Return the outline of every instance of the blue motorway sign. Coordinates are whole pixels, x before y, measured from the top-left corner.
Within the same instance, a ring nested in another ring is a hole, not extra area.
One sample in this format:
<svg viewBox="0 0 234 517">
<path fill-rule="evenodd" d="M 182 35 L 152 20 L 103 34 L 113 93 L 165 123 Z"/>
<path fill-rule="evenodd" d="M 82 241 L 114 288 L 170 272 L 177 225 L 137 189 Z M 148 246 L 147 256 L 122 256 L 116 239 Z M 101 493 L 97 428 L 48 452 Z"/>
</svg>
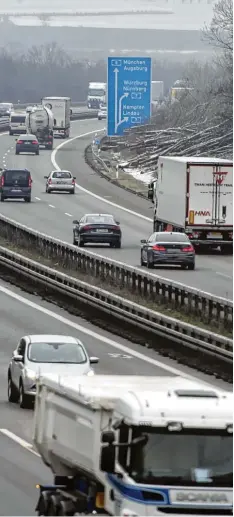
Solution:
<svg viewBox="0 0 234 517">
<path fill-rule="evenodd" d="M 108 57 L 108 92 L 107 115 L 107 136 L 122 135 L 125 129 L 149 121 L 151 113 L 151 58 L 131 57 Z"/>
</svg>

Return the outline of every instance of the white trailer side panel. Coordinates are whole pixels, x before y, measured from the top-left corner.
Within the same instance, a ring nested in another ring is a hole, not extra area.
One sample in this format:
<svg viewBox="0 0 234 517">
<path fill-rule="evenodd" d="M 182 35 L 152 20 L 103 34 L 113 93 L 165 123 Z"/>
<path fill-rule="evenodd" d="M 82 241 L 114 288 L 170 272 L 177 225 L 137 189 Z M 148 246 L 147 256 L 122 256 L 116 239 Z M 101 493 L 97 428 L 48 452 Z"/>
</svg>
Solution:
<svg viewBox="0 0 234 517">
<path fill-rule="evenodd" d="M 45 98 L 42 100 L 42 104 L 52 110 L 54 121 L 54 130 L 61 129 L 69 128 L 70 126 L 70 99 L 66 98 L 65 99 L 53 98 Z"/>
<path fill-rule="evenodd" d="M 170 160 L 165 157 L 159 157 L 158 166 L 157 203 L 158 201 L 157 212 L 157 219 L 165 222 L 172 223 L 175 225 L 183 227 L 185 226 L 186 203 L 186 163 L 183 162 Z"/>
<path fill-rule="evenodd" d="M 189 211 L 188 215 L 189 219 L 189 226 L 198 225 L 197 226 L 211 224 L 211 220 L 215 225 L 215 216 L 218 217 L 217 223 L 224 225 L 231 226 L 233 225 L 233 167 L 230 162 L 220 167 L 215 167 L 211 164 L 203 165 L 195 164 L 190 166 L 189 197 Z M 226 207 L 226 217 L 223 221 L 222 213 L 223 211 L 223 207 Z M 213 173 L 219 171 L 220 174 L 215 174 Z"/>
</svg>

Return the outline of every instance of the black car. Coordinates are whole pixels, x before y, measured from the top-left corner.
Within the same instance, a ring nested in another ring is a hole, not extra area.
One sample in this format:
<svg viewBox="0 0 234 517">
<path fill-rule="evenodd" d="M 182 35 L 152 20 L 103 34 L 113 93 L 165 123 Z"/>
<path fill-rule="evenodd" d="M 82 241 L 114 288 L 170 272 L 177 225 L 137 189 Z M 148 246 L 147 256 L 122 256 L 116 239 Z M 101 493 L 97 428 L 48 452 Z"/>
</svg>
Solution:
<svg viewBox="0 0 234 517">
<path fill-rule="evenodd" d="M 39 155 L 39 143 L 35 135 L 27 134 L 21 134 L 17 140 L 16 141 L 16 149 L 15 154 L 18 155 L 22 152 L 31 153 L 37 155 Z"/>
<path fill-rule="evenodd" d="M 141 240 L 141 266 L 145 265 L 149 268 L 152 268 L 157 265 L 173 265 L 179 266 L 183 269 L 195 270 L 195 251 L 188 237 L 185 233 L 173 232 L 155 232 L 146 240 Z"/>
<path fill-rule="evenodd" d="M 2 203 L 6 198 L 14 199 L 23 199 L 27 202 L 31 202 L 32 179 L 30 171 L 26 169 L 4 169 L 0 171 L 0 199 Z"/>
<path fill-rule="evenodd" d="M 111 247 L 121 248 L 121 236 L 122 238 L 121 230 L 119 225 L 120 223 L 116 221 L 112 215 L 106 214 L 85 214 L 78 222 L 77 220 L 73 221 L 74 226 L 73 231 L 73 244 L 81 247 L 89 243 L 100 244 L 110 244 Z"/>
</svg>

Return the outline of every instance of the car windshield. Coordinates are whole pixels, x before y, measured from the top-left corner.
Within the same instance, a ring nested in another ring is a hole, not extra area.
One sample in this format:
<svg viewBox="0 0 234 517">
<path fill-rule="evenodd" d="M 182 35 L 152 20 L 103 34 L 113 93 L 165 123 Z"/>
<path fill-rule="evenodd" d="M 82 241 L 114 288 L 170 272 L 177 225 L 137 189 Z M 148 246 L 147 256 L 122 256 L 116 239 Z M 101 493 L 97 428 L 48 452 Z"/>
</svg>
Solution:
<svg viewBox="0 0 234 517">
<path fill-rule="evenodd" d="M 148 443 L 131 455 L 131 463 L 129 468 L 131 475 L 136 482 L 153 484 L 155 483 L 188 486 L 207 486 L 232 487 L 233 479 L 233 436 L 225 432 L 219 431 L 197 429 L 185 430 L 182 432 L 172 432 L 160 429 L 146 427 L 143 431 L 143 428 L 133 428 L 133 438 L 140 436 L 142 432 L 146 432 L 148 436 Z"/>
<path fill-rule="evenodd" d="M 9 103 L 1 103 L 0 105 L 0 109 L 10 109 L 12 105 Z"/>
<path fill-rule="evenodd" d="M 108 224 L 115 225 L 115 222 L 112 216 L 106 215 L 89 215 L 87 216 L 86 217 L 86 223 L 95 224 Z"/>
<path fill-rule="evenodd" d="M 43 342 L 41 343 L 30 343 L 28 350 L 28 360 L 37 363 L 67 363 L 78 364 L 85 363 L 87 359 L 86 355 L 82 346 L 77 343 L 55 342 L 51 343 Z"/>
<path fill-rule="evenodd" d="M 28 185 L 28 183 L 30 175 L 29 171 L 23 170 L 8 170 L 4 172 L 4 185 L 7 186 L 14 184 L 16 184 L 20 186 Z"/>
<path fill-rule="evenodd" d="M 11 116 L 11 122 L 16 123 L 24 123 L 26 118 L 26 116 L 22 115 L 23 116 L 18 116 L 19 115 L 15 116 Z"/>
<path fill-rule="evenodd" d="M 156 235 L 156 241 L 165 242 L 188 242 L 189 240 L 187 236 L 188 235 L 183 234 L 173 233 L 174 234 L 166 233 L 162 232 L 162 233 Z"/>
<path fill-rule="evenodd" d="M 59 172 L 54 172 L 52 176 L 53 178 L 58 179 L 64 178 L 67 179 L 71 178 L 71 173 L 66 171 L 57 171 Z"/>
</svg>

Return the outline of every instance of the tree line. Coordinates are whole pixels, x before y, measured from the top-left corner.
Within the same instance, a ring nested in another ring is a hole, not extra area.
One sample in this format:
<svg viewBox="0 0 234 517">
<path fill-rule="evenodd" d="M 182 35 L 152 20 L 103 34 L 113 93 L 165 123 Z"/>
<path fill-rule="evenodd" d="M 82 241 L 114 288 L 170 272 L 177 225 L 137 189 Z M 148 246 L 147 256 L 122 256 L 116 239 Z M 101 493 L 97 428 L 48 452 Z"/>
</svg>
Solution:
<svg viewBox="0 0 234 517">
<path fill-rule="evenodd" d="M 5 48 L 0 49 L 0 102 L 12 102 L 14 103 L 39 102 L 43 96 L 69 96 L 74 101 L 84 101 L 87 97 L 88 83 L 92 81 L 97 82 L 106 82 L 106 61 L 102 60 L 97 62 L 75 59 L 61 48 L 54 42 L 39 46 L 33 46 L 23 54 L 13 54 Z M 168 90 L 173 82 L 180 77 L 183 70 L 183 64 L 172 61 L 159 60 L 153 62 L 153 80 L 164 80 L 166 90 Z"/>
</svg>

